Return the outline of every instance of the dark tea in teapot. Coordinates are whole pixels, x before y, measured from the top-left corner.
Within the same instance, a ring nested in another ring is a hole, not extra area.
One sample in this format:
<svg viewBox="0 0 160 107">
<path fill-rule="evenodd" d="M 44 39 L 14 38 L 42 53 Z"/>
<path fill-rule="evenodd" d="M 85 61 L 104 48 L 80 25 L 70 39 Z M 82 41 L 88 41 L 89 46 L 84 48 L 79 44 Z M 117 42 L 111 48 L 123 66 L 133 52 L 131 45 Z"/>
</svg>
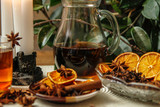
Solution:
<svg viewBox="0 0 160 107">
<path fill-rule="evenodd" d="M 78 43 L 70 47 L 54 47 L 55 57 L 55 62 L 58 67 L 60 67 L 62 63 L 65 67 L 72 68 L 76 71 L 79 77 L 85 77 L 90 78 L 95 75 L 95 68 L 98 63 L 105 61 L 106 54 L 105 53 L 106 47 L 105 45 L 103 46 L 98 45 L 98 44 L 86 42 L 76 42 Z"/>
</svg>

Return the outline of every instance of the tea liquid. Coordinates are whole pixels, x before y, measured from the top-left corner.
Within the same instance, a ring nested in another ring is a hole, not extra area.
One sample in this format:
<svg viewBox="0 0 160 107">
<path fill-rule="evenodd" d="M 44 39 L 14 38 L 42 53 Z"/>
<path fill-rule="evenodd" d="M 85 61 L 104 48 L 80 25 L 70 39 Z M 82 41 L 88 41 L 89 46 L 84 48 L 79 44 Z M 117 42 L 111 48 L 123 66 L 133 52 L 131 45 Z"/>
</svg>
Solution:
<svg viewBox="0 0 160 107">
<path fill-rule="evenodd" d="M 7 90 L 11 85 L 12 81 L 12 77 L 13 63 L 13 59 L 12 50 L 4 49 L 0 49 L 0 91 L 5 90 Z"/>
<path fill-rule="evenodd" d="M 78 76 L 78 77 L 91 78 L 91 77 L 96 75 L 95 70 L 96 65 L 101 62 L 105 61 L 106 56 L 105 52 L 106 48 L 106 46 L 102 46 L 92 43 L 84 42 L 80 42 L 71 47 L 54 47 L 55 57 L 55 63 L 58 68 L 62 65 L 66 66 L 65 67 L 74 69 L 77 72 Z"/>
</svg>

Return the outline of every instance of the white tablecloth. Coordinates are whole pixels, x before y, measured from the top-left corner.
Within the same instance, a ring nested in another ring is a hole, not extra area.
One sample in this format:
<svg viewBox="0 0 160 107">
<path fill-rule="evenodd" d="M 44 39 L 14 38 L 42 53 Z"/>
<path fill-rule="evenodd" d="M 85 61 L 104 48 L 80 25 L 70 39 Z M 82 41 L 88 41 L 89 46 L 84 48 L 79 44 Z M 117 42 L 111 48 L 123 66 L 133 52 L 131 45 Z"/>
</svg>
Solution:
<svg viewBox="0 0 160 107">
<path fill-rule="evenodd" d="M 33 105 L 35 107 L 160 107 L 160 105 L 151 103 L 135 101 L 130 99 L 126 98 L 113 94 L 109 91 L 106 89 L 102 89 L 97 95 L 92 98 L 85 101 L 79 103 L 67 104 L 59 104 L 51 102 L 45 101 L 46 100 L 37 99 Z M 42 69 L 44 73 L 44 77 L 45 76 L 48 74 L 46 73 L 54 70 L 54 67 L 52 66 L 40 66 Z M 21 105 L 15 104 L 6 104 L 8 105 L 4 105 L 4 107 L 21 107 Z"/>
</svg>

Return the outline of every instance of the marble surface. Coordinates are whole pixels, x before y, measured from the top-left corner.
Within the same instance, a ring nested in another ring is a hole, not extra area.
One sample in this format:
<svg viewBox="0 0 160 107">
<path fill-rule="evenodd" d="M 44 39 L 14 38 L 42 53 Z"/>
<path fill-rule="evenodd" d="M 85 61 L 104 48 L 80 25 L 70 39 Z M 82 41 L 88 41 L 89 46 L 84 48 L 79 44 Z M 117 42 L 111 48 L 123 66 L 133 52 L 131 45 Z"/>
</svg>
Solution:
<svg viewBox="0 0 160 107">
<path fill-rule="evenodd" d="M 101 89 L 97 95 L 92 98 L 89 99 L 85 101 L 79 103 L 65 104 L 61 104 L 45 101 L 46 100 L 37 99 L 33 105 L 33 107 L 160 107 L 160 105 L 147 102 L 143 102 L 135 101 L 131 99 L 126 98 L 116 95 L 111 92 L 106 88 L 102 88 L 104 89 Z M 46 76 L 47 72 L 52 71 L 53 71 L 54 67 L 52 66 L 40 66 L 44 72 L 44 76 Z M 22 107 L 21 105 L 15 104 L 8 104 L 6 105 L 2 106 L 4 107 Z"/>
</svg>

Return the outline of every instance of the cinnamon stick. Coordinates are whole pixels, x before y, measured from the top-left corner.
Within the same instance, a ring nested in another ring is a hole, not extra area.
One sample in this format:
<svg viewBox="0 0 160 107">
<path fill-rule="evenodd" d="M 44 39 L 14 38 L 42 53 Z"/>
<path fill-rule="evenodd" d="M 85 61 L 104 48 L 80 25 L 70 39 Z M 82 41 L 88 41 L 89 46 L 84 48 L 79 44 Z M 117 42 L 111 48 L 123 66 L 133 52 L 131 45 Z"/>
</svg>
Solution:
<svg viewBox="0 0 160 107">
<path fill-rule="evenodd" d="M 99 89 L 102 88 L 102 84 L 100 80 L 94 80 L 96 81 L 86 82 L 88 83 L 83 83 L 75 85 L 66 86 L 64 87 L 66 91 L 70 92 L 70 91 L 74 90 L 79 91 L 83 91 L 95 89 Z"/>
</svg>

